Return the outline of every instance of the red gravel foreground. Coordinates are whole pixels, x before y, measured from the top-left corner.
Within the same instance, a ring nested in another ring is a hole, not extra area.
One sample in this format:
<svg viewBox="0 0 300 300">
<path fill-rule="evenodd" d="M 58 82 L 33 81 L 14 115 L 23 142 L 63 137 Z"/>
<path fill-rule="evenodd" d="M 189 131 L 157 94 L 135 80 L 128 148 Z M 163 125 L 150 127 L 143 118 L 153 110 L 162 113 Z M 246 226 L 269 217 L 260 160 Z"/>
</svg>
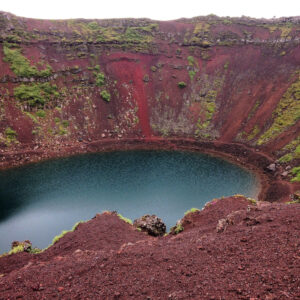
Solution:
<svg viewBox="0 0 300 300">
<path fill-rule="evenodd" d="M 115 213 L 105 213 L 97 216 L 89 222 L 79 225 L 75 231 L 66 235 L 52 247 L 38 255 L 22 253 L 0 258 L 0 299 L 126 299 L 300 299 L 300 204 L 267 203 L 263 202 L 253 205 L 245 198 L 237 196 L 213 201 L 201 211 L 188 214 L 183 220 L 184 231 L 178 234 L 159 238 L 154 238 L 136 230 L 130 225 L 119 219 Z"/>
</svg>

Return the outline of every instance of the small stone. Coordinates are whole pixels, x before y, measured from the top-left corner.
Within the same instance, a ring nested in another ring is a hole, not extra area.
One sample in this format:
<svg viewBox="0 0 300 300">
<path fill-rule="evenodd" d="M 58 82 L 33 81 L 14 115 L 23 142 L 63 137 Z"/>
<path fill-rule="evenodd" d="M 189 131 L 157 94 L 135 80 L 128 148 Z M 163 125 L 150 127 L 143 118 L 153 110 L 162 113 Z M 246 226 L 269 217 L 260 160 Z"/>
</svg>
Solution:
<svg viewBox="0 0 300 300">
<path fill-rule="evenodd" d="M 276 165 L 277 164 L 273 163 L 268 166 L 267 167 L 268 170 L 274 172 L 276 171 Z"/>
<path fill-rule="evenodd" d="M 57 288 L 59 292 L 63 291 L 64 289 L 64 287 L 59 287 Z"/>
<path fill-rule="evenodd" d="M 218 232 L 223 232 L 226 228 L 228 224 L 226 219 L 220 219 L 218 222 L 216 229 L 217 232 L 220 233 Z"/>
</svg>

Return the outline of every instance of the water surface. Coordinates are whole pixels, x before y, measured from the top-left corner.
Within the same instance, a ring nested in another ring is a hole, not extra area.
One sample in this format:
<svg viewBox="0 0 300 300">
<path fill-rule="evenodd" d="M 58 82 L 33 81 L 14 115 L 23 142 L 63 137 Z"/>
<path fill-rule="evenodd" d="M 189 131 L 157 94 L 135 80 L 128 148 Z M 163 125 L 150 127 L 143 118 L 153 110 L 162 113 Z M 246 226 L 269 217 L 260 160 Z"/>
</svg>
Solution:
<svg viewBox="0 0 300 300">
<path fill-rule="evenodd" d="M 256 198 L 258 183 L 256 176 L 248 171 L 221 159 L 202 154 L 187 152 L 157 151 L 128 151 L 97 154 L 89 154 L 66 158 L 53 160 L 0 172 L 0 253 L 9 250 L 12 241 L 30 239 L 36 247 L 44 248 L 51 242 L 53 237 L 65 229 L 70 229 L 77 221 L 90 219 L 98 212 L 106 210 L 115 210 L 129 218 L 134 219 L 146 214 L 156 214 L 164 220 L 168 228 L 175 225 L 176 221 L 182 217 L 185 211 L 193 207 L 202 208 L 206 203 L 214 198 L 236 194 L 241 194 Z"/>
</svg>

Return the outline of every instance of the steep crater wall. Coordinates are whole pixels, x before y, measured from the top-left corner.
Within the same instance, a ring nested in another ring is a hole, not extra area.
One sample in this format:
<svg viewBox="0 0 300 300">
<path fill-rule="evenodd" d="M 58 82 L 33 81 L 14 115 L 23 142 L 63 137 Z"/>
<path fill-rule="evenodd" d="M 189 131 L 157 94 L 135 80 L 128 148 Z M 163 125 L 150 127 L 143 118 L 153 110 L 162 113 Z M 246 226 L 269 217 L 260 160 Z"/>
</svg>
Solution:
<svg viewBox="0 0 300 300">
<path fill-rule="evenodd" d="M 6 167 L 40 159 L 81 152 L 134 148 L 185 148 L 226 154 L 241 163 L 250 164 L 263 171 L 268 187 L 263 196 L 277 200 L 299 188 L 300 174 L 300 21 L 298 17 L 267 20 L 259 20 L 247 18 L 222 18 L 211 16 L 163 22 L 144 19 L 104 20 L 38 20 L 21 18 L 7 13 L 0 13 L 0 167 Z M 294 181 L 294 185 L 284 184 L 281 180 Z M 269 171 L 267 167 L 276 161 Z"/>
</svg>

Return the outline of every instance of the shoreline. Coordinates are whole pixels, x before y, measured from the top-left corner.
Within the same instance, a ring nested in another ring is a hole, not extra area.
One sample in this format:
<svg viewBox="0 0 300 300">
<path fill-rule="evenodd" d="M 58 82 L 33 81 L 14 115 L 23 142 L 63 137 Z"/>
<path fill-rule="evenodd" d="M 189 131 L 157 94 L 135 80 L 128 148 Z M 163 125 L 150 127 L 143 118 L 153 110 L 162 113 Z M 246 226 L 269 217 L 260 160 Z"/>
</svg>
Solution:
<svg viewBox="0 0 300 300">
<path fill-rule="evenodd" d="M 280 173 L 283 171 L 279 169 L 275 172 L 268 171 L 266 167 L 275 162 L 276 159 L 261 151 L 254 149 L 243 144 L 233 143 L 226 143 L 214 141 L 210 142 L 201 142 L 193 139 L 175 138 L 153 138 L 146 138 L 107 139 L 71 144 L 69 143 L 61 147 L 52 148 L 47 145 L 41 149 L 35 148 L 29 148 L 21 151 L 7 152 L 0 153 L 0 170 L 5 170 L 47 160 L 71 156 L 81 154 L 115 151 L 138 150 L 173 150 L 199 152 L 222 158 L 253 172 L 258 177 L 259 189 L 257 196 L 259 201 L 279 202 L 288 201 L 296 186 L 289 182 L 281 179 Z"/>
</svg>

